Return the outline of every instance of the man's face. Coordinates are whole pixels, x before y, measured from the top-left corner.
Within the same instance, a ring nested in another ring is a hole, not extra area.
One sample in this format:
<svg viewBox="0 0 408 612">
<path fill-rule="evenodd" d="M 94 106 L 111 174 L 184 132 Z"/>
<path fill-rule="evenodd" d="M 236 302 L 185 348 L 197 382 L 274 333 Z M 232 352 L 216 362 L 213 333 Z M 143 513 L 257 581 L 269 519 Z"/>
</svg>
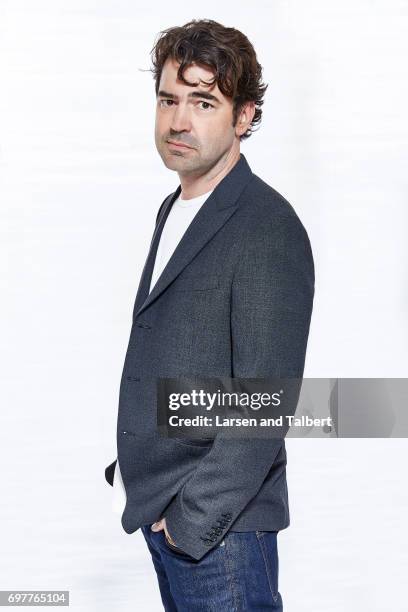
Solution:
<svg viewBox="0 0 408 612">
<path fill-rule="evenodd" d="M 186 68 L 183 78 L 198 85 L 192 87 L 177 79 L 177 69 L 179 64 L 170 57 L 164 64 L 160 81 L 156 108 L 155 141 L 157 149 L 166 167 L 176 171 L 181 175 L 201 175 L 213 167 L 221 157 L 231 149 L 236 138 L 235 129 L 232 125 L 233 117 L 233 108 L 232 99 L 224 96 L 216 83 L 212 88 L 199 80 L 210 81 L 214 73 L 205 67 L 194 64 Z M 190 148 L 176 146 L 168 142 L 170 140 L 190 146 Z"/>
</svg>

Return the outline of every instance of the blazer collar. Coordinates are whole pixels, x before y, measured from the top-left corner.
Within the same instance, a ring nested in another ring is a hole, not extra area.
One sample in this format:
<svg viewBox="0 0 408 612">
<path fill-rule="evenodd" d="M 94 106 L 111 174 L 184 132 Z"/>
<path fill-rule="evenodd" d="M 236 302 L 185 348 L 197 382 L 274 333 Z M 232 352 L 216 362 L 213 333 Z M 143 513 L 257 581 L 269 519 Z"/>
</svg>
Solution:
<svg viewBox="0 0 408 612">
<path fill-rule="evenodd" d="M 238 161 L 229 172 L 218 184 L 196 214 L 174 251 L 150 293 L 149 289 L 157 250 L 164 225 L 173 204 L 181 192 L 181 184 L 177 187 L 176 191 L 168 197 L 164 204 L 157 222 L 141 278 L 133 312 L 133 321 L 168 287 L 195 256 L 236 211 L 240 195 L 253 176 L 252 172 L 245 156 L 241 153 Z"/>
</svg>

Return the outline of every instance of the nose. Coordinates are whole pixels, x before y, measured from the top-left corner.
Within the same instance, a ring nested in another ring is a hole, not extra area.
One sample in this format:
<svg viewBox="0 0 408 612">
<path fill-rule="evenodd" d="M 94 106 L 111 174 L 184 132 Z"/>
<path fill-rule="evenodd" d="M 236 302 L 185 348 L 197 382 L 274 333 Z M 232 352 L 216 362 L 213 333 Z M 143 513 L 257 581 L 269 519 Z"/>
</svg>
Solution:
<svg viewBox="0 0 408 612">
<path fill-rule="evenodd" d="M 189 110 L 186 105 L 180 104 L 173 105 L 174 111 L 171 120 L 171 130 L 177 133 L 185 131 L 190 131 L 191 127 L 191 121 L 189 113 Z"/>
</svg>

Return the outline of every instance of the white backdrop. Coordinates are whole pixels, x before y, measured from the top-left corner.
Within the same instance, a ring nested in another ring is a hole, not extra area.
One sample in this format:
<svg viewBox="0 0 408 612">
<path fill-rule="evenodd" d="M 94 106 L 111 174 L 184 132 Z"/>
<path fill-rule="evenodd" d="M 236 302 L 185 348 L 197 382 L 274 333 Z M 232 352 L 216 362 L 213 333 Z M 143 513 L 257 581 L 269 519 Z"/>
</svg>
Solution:
<svg viewBox="0 0 408 612">
<path fill-rule="evenodd" d="M 315 256 L 316 292 L 305 372 L 306 377 L 408 377 L 406 157 L 408 92 L 406 73 L 408 2 L 399 0 L 261 1 L 252 4 L 208 1 L 185 9 L 160 0 L 141 4 L 128 0 L 4 0 L 0 2 L 1 336 L 1 425 L 0 454 L 2 485 L 0 525 L 1 552 L 0 589 L 69 589 L 74 612 L 106 612 L 157 611 L 162 610 L 154 571 L 140 531 L 128 536 L 111 510 L 111 489 L 104 479 L 104 469 L 116 456 L 116 419 L 119 385 L 137 287 L 160 202 L 179 185 L 178 176 L 164 167 L 154 145 L 154 88 L 149 53 L 160 30 L 198 18 L 211 18 L 242 30 L 254 44 L 268 84 L 261 128 L 241 147 L 253 171 L 289 199 L 307 229 Z M 402 612 L 407 609 L 405 587 L 408 565 L 406 463 L 408 456 L 406 439 L 306 440 L 287 440 L 291 526 L 279 534 L 280 586 L 286 612 Z"/>
</svg>

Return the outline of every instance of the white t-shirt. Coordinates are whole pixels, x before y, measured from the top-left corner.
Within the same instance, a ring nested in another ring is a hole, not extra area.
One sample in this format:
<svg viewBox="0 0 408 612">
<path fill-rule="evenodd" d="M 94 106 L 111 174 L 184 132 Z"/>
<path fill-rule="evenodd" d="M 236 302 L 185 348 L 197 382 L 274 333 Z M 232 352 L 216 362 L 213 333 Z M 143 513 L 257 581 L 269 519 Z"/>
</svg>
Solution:
<svg viewBox="0 0 408 612">
<path fill-rule="evenodd" d="M 150 293 L 188 227 L 198 211 L 211 194 L 213 190 L 208 192 L 197 197 L 186 200 L 181 199 L 182 192 L 172 206 L 162 231 L 156 255 L 149 291 Z M 113 498 L 112 507 L 115 512 L 122 514 L 126 504 L 126 494 L 119 466 L 119 461 L 117 461 L 115 468 L 113 484 Z"/>
</svg>

